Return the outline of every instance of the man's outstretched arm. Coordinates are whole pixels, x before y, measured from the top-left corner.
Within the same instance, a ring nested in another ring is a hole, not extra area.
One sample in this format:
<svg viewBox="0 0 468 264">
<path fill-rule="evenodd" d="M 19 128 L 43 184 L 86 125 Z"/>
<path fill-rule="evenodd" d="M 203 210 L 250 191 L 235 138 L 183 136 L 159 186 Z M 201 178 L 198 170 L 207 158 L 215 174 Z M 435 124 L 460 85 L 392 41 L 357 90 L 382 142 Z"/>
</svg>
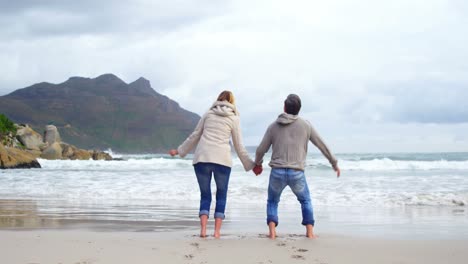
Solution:
<svg viewBox="0 0 468 264">
<path fill-rule="evenodd" d="M 340 170 L 337 164 L 337 159 L 336 159 L 318 134 L 316 130 L 311 126 L 310 127 L 311 131 L 310 132 L 310 140 L 321 152 L 328 160 L 337 174 L 337 177 L 340 177 Z"/>
</svg>

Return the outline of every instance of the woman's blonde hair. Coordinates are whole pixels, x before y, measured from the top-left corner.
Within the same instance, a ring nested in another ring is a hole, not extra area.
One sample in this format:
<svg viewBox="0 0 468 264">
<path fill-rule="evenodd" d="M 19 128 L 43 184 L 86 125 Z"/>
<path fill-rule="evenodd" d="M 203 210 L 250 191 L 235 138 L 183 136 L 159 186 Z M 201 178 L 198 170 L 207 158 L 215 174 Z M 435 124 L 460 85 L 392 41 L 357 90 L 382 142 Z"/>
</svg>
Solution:
<svg viewBox="0 0 468 264">
<path fill-rule="evenodd" d="M 233 93 L 230 91 L 224 90 L 226 91 L 221 92 L 217 99 L 217 101 L 226 101 L 234 105 L 235 105 L 235 99 Z"/>
</svg>

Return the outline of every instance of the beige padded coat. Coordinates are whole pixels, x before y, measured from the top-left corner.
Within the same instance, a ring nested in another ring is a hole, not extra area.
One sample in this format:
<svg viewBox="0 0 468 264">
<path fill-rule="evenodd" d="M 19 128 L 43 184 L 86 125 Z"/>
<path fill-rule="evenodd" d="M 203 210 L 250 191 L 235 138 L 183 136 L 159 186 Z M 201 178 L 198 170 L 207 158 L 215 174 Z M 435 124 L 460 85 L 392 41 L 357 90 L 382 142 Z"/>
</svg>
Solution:
<svg viewBox="0 0 468 264">
<path fill-rule="evenodd" d="M 193 164 L 204 162 L 214 163 L 230 167 L 232 167 L 232 162 L 230 140 L 231 136 L 234 148 L 246 171 L 252 170 L 255 164 L 249 156 L 242 142 L 242 137 L 239 116 L 235 106 L 226 101 L 216 101 L 200 120 L 192 134 L 177 148 L 178 152 L 181 157 L 185 156 L 196 146 L 193 160 Z"/>
</svg>

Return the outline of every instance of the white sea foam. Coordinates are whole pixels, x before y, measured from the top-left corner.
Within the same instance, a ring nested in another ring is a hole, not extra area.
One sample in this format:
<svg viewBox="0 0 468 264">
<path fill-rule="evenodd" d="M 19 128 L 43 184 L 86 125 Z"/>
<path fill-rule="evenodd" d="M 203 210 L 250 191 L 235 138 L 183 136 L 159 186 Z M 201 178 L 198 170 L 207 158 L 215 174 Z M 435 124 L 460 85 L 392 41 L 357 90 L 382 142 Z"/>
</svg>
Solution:
<svg viewBox="0 0 468 264">
<path fill-rule="evenodd" d="M 398 160 L 394 160 L 387 158 L 378 158 L 380 159 L 362 160 L 354 160 L 338 159 L 338 164 L 342 170 L 363 171 L 384 171 L 421 170 L 425 171 L 430 170 L 468 170 L 468 160 L 464 161 L 458 161 L 436 160 L 432 161 Z M 332 167 L 327 160 L 322 158 L 309 158 L 306 163 L 308 168 L 313 169 L 329 169 Z"/>
<path fill-rule="evenodd" d="M 70 203 L 123 204 L 138 203 L 136 204 L 187 203 L 197 207 L 199 196 L 199 190 L 190 159 L 171 158 L 166 156 L 141 155 L 137 156 L 121 156 L 126 160 L 120 161 L 59 161 L 39 160 L 43 169 L 1 171 L 0 177 L 0 199 L 33 199 L 62 200 Z M 387 158 L 362 160 L 341 160 L 342 177 L 337 180 L 325 159 L 309 157 L 309 166 L 306 172 L 312 195 L 314 205 L 335 206 L 383 206 L 387 207 L 404 206 L 463 206 L 468 204 L 468 161 L 446 161 L 442 160 L 430 161 L 395 161 Z M 229 190 L 229 200 L 234 203 L 264 206 L 267 196 L 268 177 L 269 169 L 265 166 L 265 172 L 256 178 L 251 172 L 245 172 L 239 160 L 235 157 Z M 297 204 L 297 200 L 288 188 L 282 198 L 282 204 Z"/>
<path fill-rule="evenodd" d="M 97 169 L 110 170 L 137 170 L 142 168 L 153 169 L 186 169 L 192 167 L 192 160 L 184 159 L 174 159 L 162 157 L 154 158 L 149 158 L 133 157 L 133 156 L 122 161 L 120 160 L 107 161 L 101 160 L 97 161 L 91 160 L 66 160 L 60 161 L 37 159 L 43 168 L 43 169 L 66 170 L 71 170 L 75 169 L 84 170 L 93 170 Z"/>
<path fill-rule="evenodd" d="M 53 161 L 38 159 L 44 169 L 62 169 L 66 170 L 73 169 L 80 169 L 85 170 L 103 168 L 129 170 L 139 169 L 143 166 L 153 169 L 188 169 L 192 167 L 192 160 L 188 159 L 172 158 L 163 156 L 157 157 L 153 155 L 128 155 L 119 157 L 125 157 L 125 161 L 69 161 Z M 342 170 L 353 171 L 402 171 L 406 170 L 413 171 L 446 170 L 468 170 L 468 161 L 449 161 L 445 160 L 423 161 L 393 160 L 386 157 L 381 159 L 363 160 L 339 160 L 339 165 Z M 306 162 L 307 169 L 331 169 L 331 165 L 324 158 L 309 158 Z M 242 162 L 237 158 L 233 158 L 233 168 L 236 170 L 243 170 Z M 267 163 L 263 165 L 267 168 Z"/>
<path fill-rule="evenodd" d="M 354 230 L 382 233 L 382 226 L 395 237 L 395 229 L 413 238 L 416 229 L 426 226 L 421 232 L 433 236 L 433 226 L 438 225 L 439 238 L 450 233 L 465 237 L 468 197 L 468 153 L 456 154 L 382 154 L 358 154 L 338 155 L 342 175 L 338 180 L 327 160 L 318 155 L 308 155 L 306 173 L 313 205 L 322 229 L 328 224 L 333 232 L 344 226 Z M 148 222 L 150 227 L 160 226 L 166 230 L 172 228 L 179 229 L 171 224 L 175 221 L 189 222 L 196 226 L 200 194 L 190 155 L 187 159 L 173 158 L 166 155 L 120 155 L 113 153 L 113 157 L 121 157 L 122 161 L 61 161 L 39 160 L 43 169 L 0 170 L 0 208 L 7 220 L 10 216 L 9 206 L 15 214 L 21 213 L 36 214 L 43 218 L 84 220 L 89 221 L 127 221 Z M 252 172 L 245 172 L 239 159 L 234 157 L 229 187 L 227 209 L 228 219 L 248 223 L 247 226 L 262 224 L 266 205 L 270 168 L 265 165 L 263 175 L 254 176 Z M 290 189 L 286 187 L 281 198 L 279 211 L 282 223 L 295 223 L 287 226 L 288 230 L 294 226 L 300 227 L 300 205 Z M 214 206 L 216 188 L 213 180 L 212 186 Z M 270 160 L 268 154 L 264 160 Z"/>
</svg>

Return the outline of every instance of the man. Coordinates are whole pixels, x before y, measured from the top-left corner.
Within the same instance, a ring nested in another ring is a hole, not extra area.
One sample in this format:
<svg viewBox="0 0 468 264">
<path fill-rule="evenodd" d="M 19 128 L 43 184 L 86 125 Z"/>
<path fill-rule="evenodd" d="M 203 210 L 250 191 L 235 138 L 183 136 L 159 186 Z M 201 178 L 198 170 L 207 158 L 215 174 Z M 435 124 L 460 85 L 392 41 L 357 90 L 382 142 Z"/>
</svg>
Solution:
<svg viewBox="0 0 468 264">
<path fill-rule="evenodd" d="M 309 238 L 315 238 L 313 228 L 315 224 L 309 190 L 304 173 L 308 142 L 310 140 L 322 153 L 327 158 L 339 177 L 341 172 L 337 165 L 337 161 L 310 123 L 298 116 L 301 106 L 301 102 L 300 97 L 294 94 L 290 94 L 284 102 L 284 112 L 278 117 L 276 121 L 269 126 L 262 141 L 256 151 L 256 165 L 254 171 L 257 175 L 262 172 L 262 165 L 264 154 L 268 151 L 271 145 L 273 150 L 269 166 L 272 167 L 269 182 L 267 208 L 267 223 L 269 227 L 269 236 L 272 240 L 276 238 L 276 227 L 278 224 L 278 214 L 277 210 L 281 194 L 285 187 L 289 186 L 301 204 L 303 218 L 302 223 L 306 228 L 306 236 Z"/>
</svg>

